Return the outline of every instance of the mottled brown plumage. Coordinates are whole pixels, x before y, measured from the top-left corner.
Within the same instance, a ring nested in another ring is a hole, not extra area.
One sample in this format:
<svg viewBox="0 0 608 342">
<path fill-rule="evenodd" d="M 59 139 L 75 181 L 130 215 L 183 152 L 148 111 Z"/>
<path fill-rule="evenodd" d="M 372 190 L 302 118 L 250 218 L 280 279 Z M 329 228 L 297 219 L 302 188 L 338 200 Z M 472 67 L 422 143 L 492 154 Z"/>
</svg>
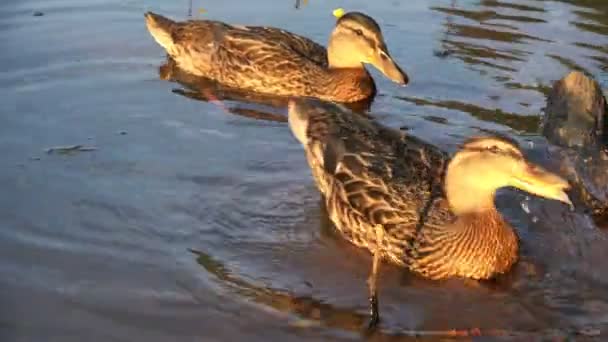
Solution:
<svg viewBox="0 0 608 342">
<path fill-rule="evenodd" d="M 516 235 L 494 206 L 494 194 L 499 187 L 513 186 L 544 197 L 570 202 L 564 191 L 569 184 L 559 177 L 527 162 L 517 144 L 509 139 L 497 137 L 476 138 L 467 141 L 451 159 L 438 149 L 414 137 L 353 114 L 343 106 L 307 99 L 290 101 L 289 120 L 292 131 L 305 148 L 307 159 L 318 188 L 324 196 L 329 217 L 344 237 L 354 244 L 378 253 L 383 258 L 432 279 L 456 276 L 478 279 L 486 279 L 509 270 L 516 261 L 518 254 L 518 243 Z M 379 235 L 376 230 L 379 226 L 384 233 Z"/>
<path fill-rule="evenodd" d="M 153 37 L 177 63 L 180 68 L 194 75 L 210 78 L 228 86 L 267 94 L 291 96 L 309 96 L 339 102 L 355 102 L 374 96 L 376 85 L 362 63 L 370 63 L 395 82 L 406 85 L 408 77 L 390 57 L 379 27 L 372 18 L 357 12 L 348 13 L 339 19 L 331 36 L 328 50 L 310 39 L 274 27 L 241 26 L 208 20 L 192 20 L 179 23 L 150 12 L 145 14 L 147 27 Z"/>
</svg>

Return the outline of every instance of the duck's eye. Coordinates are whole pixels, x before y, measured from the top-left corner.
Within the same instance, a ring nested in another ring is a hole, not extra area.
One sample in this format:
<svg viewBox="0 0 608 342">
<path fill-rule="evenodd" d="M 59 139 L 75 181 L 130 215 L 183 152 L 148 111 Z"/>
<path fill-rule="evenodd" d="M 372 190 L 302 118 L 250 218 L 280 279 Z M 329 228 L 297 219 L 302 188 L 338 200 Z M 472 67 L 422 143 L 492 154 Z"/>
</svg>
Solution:
<svg viewBox="0 0 608 342">
<path fill-rule="evenodd" d="M 356 29 L 355 32 L 358 36 L 362 36 L 363 34 L 362 30 L 360 29 Z"/>
<path fill-rule="evenodd" d="M 500 151 L 498 147 L 496 146 L 490 146 L 487 148 L 490 152 L 494 153 L 498 153 Z"/>
</svg>

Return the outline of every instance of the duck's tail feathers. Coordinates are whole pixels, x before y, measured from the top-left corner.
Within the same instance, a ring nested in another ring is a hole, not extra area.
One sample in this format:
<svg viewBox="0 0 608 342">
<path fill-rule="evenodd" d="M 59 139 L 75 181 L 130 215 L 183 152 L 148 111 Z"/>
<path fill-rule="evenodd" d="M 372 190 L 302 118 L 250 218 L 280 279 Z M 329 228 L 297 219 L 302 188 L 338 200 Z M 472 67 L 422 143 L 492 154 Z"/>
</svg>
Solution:
<svg viewBox="0 0 608 342">
<path fill-rule="evenodd" d="M 146 24 L 149 32 L 159 45 L 160 45 L 168 51 L 172 50 L 174 43 L 172 35 L 172 31 L 176 25 L 176 22 L 172 20 L 161 15 L 156 14 L 148 11 L 145 15 Z"/>
</svg>

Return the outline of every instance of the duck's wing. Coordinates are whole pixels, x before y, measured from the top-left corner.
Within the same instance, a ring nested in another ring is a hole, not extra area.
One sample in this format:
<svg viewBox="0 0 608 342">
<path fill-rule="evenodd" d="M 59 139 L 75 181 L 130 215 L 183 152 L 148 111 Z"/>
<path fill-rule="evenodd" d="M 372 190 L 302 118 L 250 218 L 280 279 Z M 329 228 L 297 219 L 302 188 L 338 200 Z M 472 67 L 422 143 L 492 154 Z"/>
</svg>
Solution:
<svg viewBox="0 0 608 342">
<path fill-rule="evenodd" d="M 325 47 L 318 43 L 306 37 L 284 30 L 272 27 L 249 26 L 248 28 L 275 41 L 281 41 L 290 46 L 295 51 L 313 61 L 317 64 L 326 67 L 328 66 L 327 51 Z"/>
<path fill-rule="evenodd" d="M 382 225 L 387 233 L 395 239 L 404 240 L 416 232 L 418 226 L 440 224 L 451 217 L 447 207 L 438 206 L 435 200 L 442 198 L 441 187 L 444 167 L 447 157 L 443 152 L 410 135 L 384 127 L 374 122 L 359 116 L 343 106 L 312 100 L 298 100 L 290 104 L 289 120 L 293 132 L 303 144 L 315 178 L 320 189 L 329 201 L 334 201 L 343 207 L 341 215 L 350 215 L 357 220 L 365 220 L 365 224 L 373 226 Z"/>
<path fill-rule="evenodd" d="M 179 64 L 190 63 L 194 65 L 183 66 L 186 70 L 192 69 L 199 70 L 198 74 L 207 76 L 229 85 L 234 85 L 243 88 L 266 89 L 270 91 L 293 93 L 314 94 L 316 84 L 326 73 L 325 65 L 318 62 L 326 57 L 326 53 L 321 46 L 307 39 L 279 29 L 231 25 L 214 21 L 190 21 L 179 25 L 173 31 L 172 35 L 177 52 L 187 57 L 173 56 Z"/>
</svg>

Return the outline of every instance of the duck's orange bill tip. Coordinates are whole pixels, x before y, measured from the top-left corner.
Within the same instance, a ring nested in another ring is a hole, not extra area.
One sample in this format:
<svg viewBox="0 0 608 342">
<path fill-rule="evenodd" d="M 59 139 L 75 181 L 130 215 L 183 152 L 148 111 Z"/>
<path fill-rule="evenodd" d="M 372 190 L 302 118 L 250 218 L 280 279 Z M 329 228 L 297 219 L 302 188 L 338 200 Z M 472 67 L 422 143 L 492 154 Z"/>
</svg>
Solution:
<svg viewBox="0 0 608 342">
<path fill-rule="evenodd" d="M 339 19 L 341 17 L 345 14 L 345 10 L 342 8 L 336 8 L 338 9 L 334 9 L 332 13 L 335 17 Z"/>
</svg>

